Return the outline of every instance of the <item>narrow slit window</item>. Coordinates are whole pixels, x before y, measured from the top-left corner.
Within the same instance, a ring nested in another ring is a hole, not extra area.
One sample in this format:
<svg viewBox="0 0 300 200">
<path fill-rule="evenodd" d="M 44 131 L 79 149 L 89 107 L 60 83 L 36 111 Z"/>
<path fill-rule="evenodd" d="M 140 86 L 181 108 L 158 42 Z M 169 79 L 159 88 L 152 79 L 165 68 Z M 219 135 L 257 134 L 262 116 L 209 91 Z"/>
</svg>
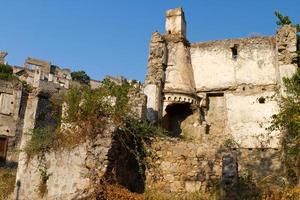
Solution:
<svg viewBox="0 0 300 200">
<path fill-rule="evenodd" d="M 232 57 L 233 59 L 237 59 L 238 55 L 238 44 L 234 44 L 234 45 L 231 49 L 232 53 Z"/>
</svg>

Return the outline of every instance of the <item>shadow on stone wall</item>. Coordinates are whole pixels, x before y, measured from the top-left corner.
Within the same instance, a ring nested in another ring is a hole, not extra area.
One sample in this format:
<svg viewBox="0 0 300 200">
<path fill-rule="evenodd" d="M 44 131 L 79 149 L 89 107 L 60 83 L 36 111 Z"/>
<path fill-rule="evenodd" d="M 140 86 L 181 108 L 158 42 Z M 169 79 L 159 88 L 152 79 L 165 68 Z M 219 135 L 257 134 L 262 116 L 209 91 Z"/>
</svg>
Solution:
<svg viewBox="0 0 300 200">
<path fill-rule="evenodd" d="M 144 152 L 144 147 L 142 142 L 139 138 L 132 134 L 128 134 L 121 130 L 116 130 L 113 134 L 112 146 L 108 152 L 108 160 L 109 162 L 104 177 L 107 182 L 111 184 L 118 184 L 125 187 L 132 192 L 143 193 L 145 189 L 145 168 L 146 170 L 145 162 L 146 156 Z"/>
<path fill-rule="evenodd" d="M 276 190 L 284 185 L 282 178 L 282 167 L 280 164 L 280 152 L 276 150 L 272 149 L 240 149 L 236 150 L 228 150 L 232 153 L 236 155 L 239 171 L 237 186 L 232 190 L 222 190 L 223 194 L 220 195 L 222 200 L 247 199 L 261 199 L 265 196 L 272 195 L 272 190 Z M 221 184 L 221 190 L 224 189 Z"/>
<path fill-rule="evenodd" d="M 166 109 L 167 114 L 163 117 L 162 122 L 163 127 L 167 130 L 169 131 L 171 137 L 177 137 L 182 133 L 181 124 L 187 117 L 193 114 L 193 112 L 189 103 L 173 103 L 175 104 L 168 105 Z"/>
</svg>

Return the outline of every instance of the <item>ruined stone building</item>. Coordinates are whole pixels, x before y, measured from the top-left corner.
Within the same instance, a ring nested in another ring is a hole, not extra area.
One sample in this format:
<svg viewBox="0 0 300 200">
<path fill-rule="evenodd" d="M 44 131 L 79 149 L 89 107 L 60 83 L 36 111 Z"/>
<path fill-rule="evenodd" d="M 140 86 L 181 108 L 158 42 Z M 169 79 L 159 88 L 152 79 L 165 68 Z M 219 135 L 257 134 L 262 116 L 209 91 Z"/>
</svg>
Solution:
<svg viewBox="0 0 300 200">
<path fill-rule="evenodd" d="M 186 22 L 183 10 L 178 8 L 166 11 L 165 35 L 154 31 L 151 39 L 148 63 L 148 71 L 145 82 L 145 93 L 148 97 L 147 110 L 148 119 L 155 122 L 160 122 L 165 127 L 176 135 L 181 135 L 208 142 L 214 142 L 230 138 L 241 148 L 279 148 L 278 144 L 280 133 L 267 131 L 271 116 L 277 113 L 278 107 L 277 100 L 270 98 L 275 95 L 282 95 L 282 82 L 282 78 L 295 72 L 297 59 L 296 48 L 296 29 L 290 26 L 285 26 L 278 30 L 275 36 L 261 36 L 237 39 L 230 39 L 190 43 L 187 38 L 186 29 Z"/>
<path fill-rule="evenodd" d="M 181 7 L 166 11 L 165 34 L 153 32 L 150 44 L 148 62 L 148 69 L 144 85 L 139 84 L 129 95 L 129 102 L 139 114 L 140 119 L 145 117 L 151 122 L 162 126 L 169 131 L 172 137 L 152 138 L 148 148 L 151 153 L 147 161 L 149 165 L 146 169 L 140 184 L 150 190 L 179 193 L 203 191 L 222 180 L 236 182 L 239 174 L 251 170 L 258 178 L 282 172 L 280 158 L 280 132 L 267 130 L 272 116 L 279 111 L 278 97 L 285 95 L 282 78 L 291 76 L 297 68 L 296 37 L 296 28 L 287 25 L 279 29 L 274 36 L 262 36 L 191 43 L 187 40 L 185 15 Z M 28 161 L 25 152 L 18 154 L 14 150 L 23 148 L 30 137 L 27 133 L 39 125 L 39 117 L 45 115 L 47 102 L 50 96 L 70 88 L 71 82 L 71 70 L 63 69 L 47 61 L 31 58 L 27 58 L 23 67 L 13 66 L 13 72 L 22 82 L 14 80 L 0 80 L 0 160 L 11 162 L 18 162 L 17 182 L 19 183 L 17 190 L 20 199 L 40 199 L 37 189 L 41 181 L 39 156 Z M 113 161 L 109 154 L 117 146 L 112 135 L 113 130 L 107 129 L 93 141 L 80 144 L 72 150 L 47 152 L 44 156 L 46 169 L 49 176 L 46 183 L 47 191 L 43 199 L 78 199 L 89 189 L 92 178 L 86 175 L 94 169 L 100 177 L 110 169 L 108 163 Z M 127 166 L 118 171 L 123 186 L 136 185 L 134 168 Z M 0 52 L 0 64 L 5 63 L 6 52 Z M 101 82 L 92 80 L 89 85 L 95 89 Z M 123 158 L 124 164 L 127 158 L 123 151 L 115 155 Z M 110 78 L 113 82 L 122 83 L 124 78 Z"/>
<path fill-rule="evenodd" d="M 13 79 L 11 80 L 0 80 L 0 149 L 0 156 L 2 160 L 6 160 L 14 162 L 18 159 L 16 152 L 20 144 L 21 136 L 27 132 L 35 126 L 35 113 L 40 112 L 44 109 L 41 102 L 46 99 L 48 99 L 50 95 L 64 89 L 68 89 L 71 79 L 71 73 L 69 69 L 61 69 L 57 66 L 53 65 L 49 62 L 37 59 L 27 58 L 23 67 L 13 66 L 13 74 L 20 80 Z M 4 63 L 4 59 L 7 53 L 1 51 L 0 55 L 1 59 L 1 63 Z M 20 82 L 21 81 L 26 84 L 27 88 Z M 31 105 L 34 101 L 37 105 Z M 32 124 L 28 127 L 28 123 Z"/>
</svg>

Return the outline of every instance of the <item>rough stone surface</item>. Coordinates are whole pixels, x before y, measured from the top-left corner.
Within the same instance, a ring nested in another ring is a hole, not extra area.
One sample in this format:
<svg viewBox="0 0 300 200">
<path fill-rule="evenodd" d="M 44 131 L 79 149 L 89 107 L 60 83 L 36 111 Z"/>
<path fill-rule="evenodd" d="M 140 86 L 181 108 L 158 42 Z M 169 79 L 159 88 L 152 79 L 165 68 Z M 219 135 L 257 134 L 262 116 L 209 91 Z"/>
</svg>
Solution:
<svg viewBox="0 0 300 200">
<path fill-rule="evenodd" d="M 165 42 L 162 37 L 158 32 L 153 32 L 152 37 L 149 49 L 148 66 L 148 73 L 146 79 L 146 83 L 151 84 L 156 84 L 160 85 L 162 83 L 164 76 L 164 70 L 166 63 L 166 46 Z"/>
<path fill-rule="evenodd" d="M 197 143 L 194 141 L 189 141 L 178 139 L 153 139 L 151 145 L 151 154 L 148 161 L 149 162 L 146 175 L 146 187 L 151 190 L 156 190 L 164 192 L 172 192 L 179 193 L 203 191 L 218 184 L 222 184 L 222 181 L 230 180 L 233 186 L 238 182 L 237 178 L 238 174 L 242 177 L 246 177 L 251 174 L 256 180 L 258 180 L 263 177 L 280 173 L 281 168 L 280 155 L 278 150 L 270 149 L 236 149 L 234 150 L 217 146 L 214 144 Z M 227 155 L 231 155 L 232 159 L 229 159 L 230 163 L 224 160 Z"/>
<path fill-rule="evenodd" d="M 129 94 L 133 110 L 142 119 L 146 118 L 152 122 L 164 125 L 167 124 L 168 130 L 176 130 L 180 139 L 153 139 L 149 148 L 150 154 L 146 176 L 147 187 L 164 192 L 192 192 L 206 189 L 221 181 L 222 177 L 231 177 L 234 184 L 236 180 L 236 174 L 232 174 L 233 170 L 226 170 L 228 162 L 223 159 L 226 152 L 235 157 L 229 163 L 232 169 L 238 168 L 238 173 L 241 178 L 250 172 L 258 179 L 281 171 L 279 145 L 281 133 L 267 131 L 271 116 L 278 112 L 278 102 L 271 97 L 285 95 L 282 78 L 289 77 L 295 72 L 297 59 L 296 46 L 296 29 L 291 26 L 284 26 L 278 30 L 275 36 L 267 37 L 258 37 L 191 43 L 186 39 L 186 25 L 183 10 L 179 8 L 166 11 L 166 34 L 153 33 L 149 49 L 148 70 L 142 95 L 142 85 L 138 84 Z M 114 130 L 111 126 L 104 134 L 71 150 L 49 152 L 40 157 L 35 157 L 28 161 L 24 152 L 19 153 L 17 180 L 20 184 L 18 190 L 21 199 L 40 199 L 37 188 L 41 180 L 40 167 L 45 167 L 50 176 L 46 183 L 48 192 L 43 199 L 77 199 L 87 195 L 95 181 L 87 175 L 96 175 L 102 177 L 107 174 L 116 176 L 119 183 L 133 190 L 138 185 L 141 192 L 144 185 L 144 177 L 137 173 L 134 167 L 136 163 L 132 156 L 113 135 Z M 28 58 L 23 67 L 13 66 L 13 73 L 22 81 L 28 84 L 28 88 L 22 87 L 20 82 L 6 81 L 0 80 L 0 137 L 8 138 L 7 161 L 17 162 L 17 155 L 12 152 L 18 147 L 22 149 L 30 138 L 29 131 L 39 125 L 38 118 L 52 95 L 70 87 L 71 72 L 40 59 Z M 6 63 L 4 59 L 7 53 L 0 51 L 0 64 Z M 90 84 L 92 88 L 98 87 L 100 82 L 91 80 Z M 121 84 L 124 79 L 110 79 Z M 47 120 L 43 123 L 53 123 Z"/>
<path fill-rule="evenodd" d="M 204 190 L 213 182 L 217 181 L 221 174 L 221 159 L 214 149 L 208 149 L 204 147 L 199 143 L 189 142 L 176 139 L 161 139 L 157 140 L 153 140 L 152 143 L 151 148 L 153 152 L 150 158 L 148 170 L 146 174 L 147 178 L 147 187 L 152 190 L 157 190 L 167 192 L 174 192 L 178 193 L 183 192 L 194 192 Z"/>
<path fill-rule="evenodd" d="M 297 41 L 296 28 L 291 26 L 292 25 L 286 25 L 277 31 L 276 38 L 278 53 L 278 60 L 280 65 L 282 65 L 295 64 L 297 61 Z"/>
<path fill-rule="evenodd" d="M 112 129 L 107 128 L 104 134 L 100 135 L 92 141 L 88 141 L 71 149 L 53 151 L 40 155 L 34 157 L 28 160 L 28 157 L 23 153 L 20 155 L 23 159 L 19 161 L 19 166 L 17 179 L 20 183 L 19 194 L 19 200 L 32 200 L 37 199 L 60 200 L 76 199 L 88 195 L 91 189 L 92 191 L 93 175 L 97 174 L 97 176 L 101 177 L 105 174 L 109 161 L 107 156 L 112 144 Z M 49 176 L 49 178 L 46 183 L 47 191 L 42 198 L 38 189 L 41 182 L 41 169 L 45 170 Z"/>
<path fill-rule="evenodd" d="M 297 59 L 296 48 L 296 29 L 291 26 L 284 26 L 278 30 L 275 36 L 221 40 L 193 43 L 189 43 L 185 35 L 180 33 L 183 29 L 181 19 L 185 22 L 182 8 L 167 10 L 166 19 L 166 34 L 159 37 L 160 41 L 165 42 L 166 68 L 158 73 L 159 77 L 165 77 L 160 88 L 146 81 L 145 86 L 145 93 L 148 99 L 147 108 L 147 116 L 156 116 L 148 119 L 156 118 L 164 124 L 172 124 L 182 129 L 181 135 L 192 136 L 201 140 L 207 134 L 220 137 L 224 139 L 229 137 L 233 140 L 242 148 L 255 148 L 260 147 L 279 148 L 280 133 L 265 130 L 270 124 L 271 116 L 278 112 L 278 102 L 271 97 L 284 94 L 282 78 L 289 77 L 295 72 Z M 192 117 L 187 113 L 183 113 L 180 119 L 169 117 L 167 111 L 179 104 L 190 104 L 194 111 Z M 155 77 L 152 72 L 156 69 L 149 60 L 147 77 Z M 150 53 L 159 48 L 150 43 Z M 168 125 L 169 130 L 177 129 Z"/>
</svg>

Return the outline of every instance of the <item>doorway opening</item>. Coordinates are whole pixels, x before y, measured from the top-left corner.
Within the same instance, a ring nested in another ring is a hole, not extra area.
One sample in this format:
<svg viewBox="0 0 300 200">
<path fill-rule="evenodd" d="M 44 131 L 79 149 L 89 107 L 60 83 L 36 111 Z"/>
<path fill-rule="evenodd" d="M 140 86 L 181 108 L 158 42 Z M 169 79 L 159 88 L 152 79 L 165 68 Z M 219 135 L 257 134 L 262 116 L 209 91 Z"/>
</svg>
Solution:
<svg viewBox="0 0 300 200">
<path fill-rule="evenodd" d="M 0 162 L 5 162 L 6 160 L 7 149 L 8 139 L 5 137 L 0 137 Z"/>
<path fill-rule="evenodd" d="M 193 114 L 193 112 L 191 108 L 191 104 L 189 103 L 173 103 L 175 104 L 171 104 L 166 107 L 166 114 L 163 118 L 163 127 L 169 131 L 170 135 L 170 136 L 177 137 L 182 133 L 181 124 L 187 117 Z"/>
</svg>

